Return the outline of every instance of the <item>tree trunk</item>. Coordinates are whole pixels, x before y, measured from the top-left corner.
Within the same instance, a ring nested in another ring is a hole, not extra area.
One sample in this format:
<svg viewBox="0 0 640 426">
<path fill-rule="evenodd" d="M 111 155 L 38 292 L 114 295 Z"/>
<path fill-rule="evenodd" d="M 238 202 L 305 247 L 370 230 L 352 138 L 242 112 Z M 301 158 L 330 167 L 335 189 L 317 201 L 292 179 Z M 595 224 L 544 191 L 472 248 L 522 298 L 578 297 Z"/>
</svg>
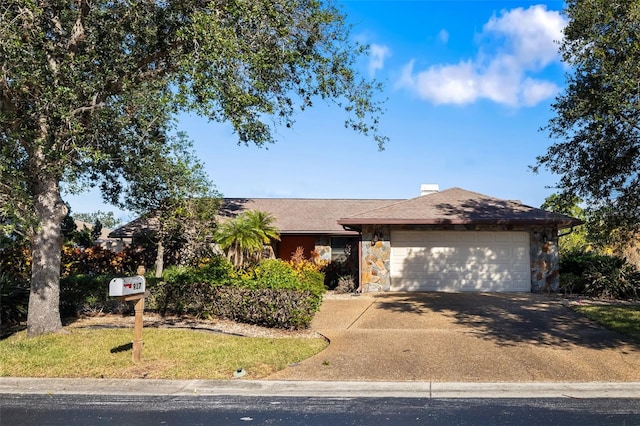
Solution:
<svg viewBox="0 0 640 426">
<path fill-rule="evenodd" d="M 63 239 L 61 227 L 62 221 L 67 213 L 67 208 L 61 198 L 59 186 L 57 180 L 45 177 L 35 185 L 35 212 L 39 222 L 32 235 L 32 268 L 31 285 L 27 321 L 27 330 L 28 336 L 33 336 L 60 331 L 62 327 L 59 307 L 60 297 L 60 276 L 61 254 Z"/>
<path fill-rule="evenodd" d="M 155 276 L 156 278 L 160 278 L 162 277 L 164 261 L 164 247 L 163 243 L 162 238 L 158 237 L 157 249 L 157 253 L 155 265 Z"/>
</svg>

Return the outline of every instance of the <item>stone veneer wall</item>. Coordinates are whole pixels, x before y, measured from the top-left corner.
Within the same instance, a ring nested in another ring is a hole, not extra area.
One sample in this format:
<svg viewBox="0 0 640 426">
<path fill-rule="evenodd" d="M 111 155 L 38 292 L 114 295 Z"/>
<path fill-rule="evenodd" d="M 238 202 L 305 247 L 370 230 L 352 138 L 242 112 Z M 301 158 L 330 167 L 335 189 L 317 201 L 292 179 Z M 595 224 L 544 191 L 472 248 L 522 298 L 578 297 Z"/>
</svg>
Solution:
<svg viewBox="0 0 640 426">
<path fill-rule="evenodd" d="M 360 289 L 363 292 L 390 291 L 390 256 L 391 252 L 390 235 L 390 230 L 389 226 L 372 226 L 364 225 L 362 232 L 361 286 Z"/>
<path fill-rule="evenodd" d="M 331 252 L 330 237 L 322 236 L 317 236 L 315 242 L 315 251 L 318 256 L 318 260 L 330 262 L 332 257 L 331 256 Z"/>
<path fill-rule="evenodd" d="M 558 230 L 556 226 L 537 227 L 527 228 L 523 227 L 491 226 L 467 226 L 462 227 L 458 226 L 442 226 L 432 227 L 432 229 L 470 230 L 487 231 L 528 231 L 530 236 L 531 288 L 531 292 L 557 292 L 559 288 Z M 390 226 L 372 226 L 364 225 L 362 231 L 361 292 L 390 291 Z M 376 234 L 378 241 L 373 241 Z M 410 227 L 415 230 L 419 227 Z"/>
<path fill-rule="evenodd" d="M 558 229 L 555 225 L 545 227 L 534 227 L 530 229 L 530 248 L 531 270 L 531 292 L 557 292 L 559 289 L 559 267 L 558 244 Z"/>
</svg>

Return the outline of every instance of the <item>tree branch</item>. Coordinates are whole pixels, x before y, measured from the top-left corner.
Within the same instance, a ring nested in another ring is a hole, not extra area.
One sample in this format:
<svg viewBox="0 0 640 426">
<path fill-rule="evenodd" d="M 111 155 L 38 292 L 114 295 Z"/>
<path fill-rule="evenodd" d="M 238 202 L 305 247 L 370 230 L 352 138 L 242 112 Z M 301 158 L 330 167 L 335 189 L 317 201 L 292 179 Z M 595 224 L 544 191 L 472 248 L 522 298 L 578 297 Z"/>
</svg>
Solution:
<svg viewBox="0 0 640 426">
<path fill-rule="evenodd" d="M 83 22 L 89 12 L 90 8 L 89 2 L 85 0 L 77 0 L 78 10 L 78 14 L 75 22 L 72 29 L 70 38 L 67 45 L 72 61 L 73 60 L 80 44 L 85 38 L 85 31 L 84 27 Z"/>
<path fill-rule="evenodd" d="M 85 113 L 91 113 L 95 110 L 101 108 L 105 106 L 105 102 L 99 102 L 97 101 L 98 97 L 98 94 L 95 94 L 90 105 L 79 107 L 70 112 L 72 116 L 81 115 Z"/>
</svg>

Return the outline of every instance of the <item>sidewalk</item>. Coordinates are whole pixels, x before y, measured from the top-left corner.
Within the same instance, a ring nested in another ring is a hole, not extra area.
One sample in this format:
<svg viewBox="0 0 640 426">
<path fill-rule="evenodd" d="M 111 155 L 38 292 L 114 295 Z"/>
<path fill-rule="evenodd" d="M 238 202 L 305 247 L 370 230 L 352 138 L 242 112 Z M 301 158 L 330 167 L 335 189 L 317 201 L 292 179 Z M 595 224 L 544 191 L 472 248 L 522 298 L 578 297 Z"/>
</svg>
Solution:
<svg viewBox="0 0 640 426">
<path fill-rule="evenodd" d="M 3 394 L 53 394 L 114 395 L 215 396 L 221 395 L 275 397 L 319 397 L 342 398 L 368 397 L 387 398 L 425 398 L 429 399 L 460 398 L 640 398 L 640 382 L 608 383 L 463 383 L 441 382 L 363 382 L 325 381 L 259 381 L 237 380 L 221 381 L 195 380 L 97 379 L 46 379 L 24 378 L 0 378 L 0 402 Z"/>
</svg>

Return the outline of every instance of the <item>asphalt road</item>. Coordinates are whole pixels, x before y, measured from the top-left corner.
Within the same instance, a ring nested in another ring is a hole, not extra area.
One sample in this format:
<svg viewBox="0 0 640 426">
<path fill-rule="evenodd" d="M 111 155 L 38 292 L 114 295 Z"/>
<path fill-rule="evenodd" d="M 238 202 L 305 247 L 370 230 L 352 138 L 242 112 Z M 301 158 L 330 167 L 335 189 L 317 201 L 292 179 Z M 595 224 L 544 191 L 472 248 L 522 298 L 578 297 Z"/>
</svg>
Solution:
<svg viewBox="0 0 640 426">
<path fill-rule="evenodd" d="M 497 399 L 351 398 L 263 397 L 229 396 L 156 396 L 46 395 L 0 394 L 0 425 L 243 425 L 253 424 L 302 425 L 545 425 L 640 425 L 640 399 L 577 399 L 573 398 Z"/>
</svg>

